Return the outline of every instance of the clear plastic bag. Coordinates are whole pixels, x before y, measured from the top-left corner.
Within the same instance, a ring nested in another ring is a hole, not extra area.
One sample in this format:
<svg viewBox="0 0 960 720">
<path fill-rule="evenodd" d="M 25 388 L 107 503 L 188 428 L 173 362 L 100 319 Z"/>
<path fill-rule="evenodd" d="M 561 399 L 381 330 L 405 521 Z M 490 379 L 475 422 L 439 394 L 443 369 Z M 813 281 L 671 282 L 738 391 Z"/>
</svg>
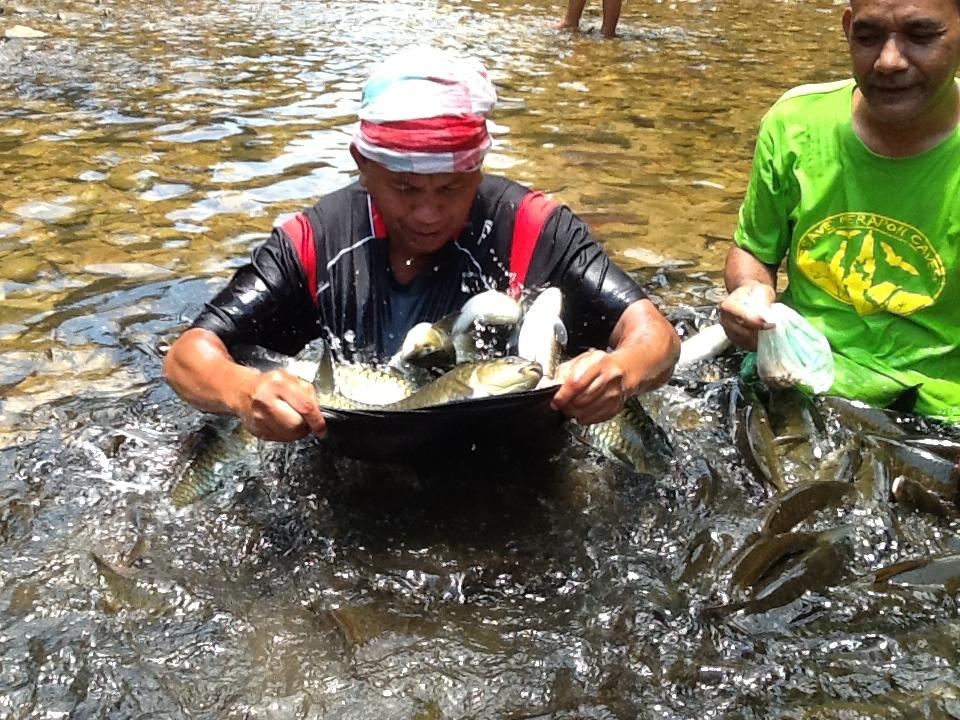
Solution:
<svg viewBox="0 0 960 720">
<path fill-rule="evenodd" d="M 824 393 L 832 386 L 834 378 L 834 359 L 829 343 L 824 335 L 793 309 L 780 303 L 775 303 L 761 313 L 765 321 L 776 325 L 772 329 L 759 331 L 757 358 L 757 371 L 760 379 L 770 387 L 784 387 L 796 385 L 812 393 Z"/>
</svg>

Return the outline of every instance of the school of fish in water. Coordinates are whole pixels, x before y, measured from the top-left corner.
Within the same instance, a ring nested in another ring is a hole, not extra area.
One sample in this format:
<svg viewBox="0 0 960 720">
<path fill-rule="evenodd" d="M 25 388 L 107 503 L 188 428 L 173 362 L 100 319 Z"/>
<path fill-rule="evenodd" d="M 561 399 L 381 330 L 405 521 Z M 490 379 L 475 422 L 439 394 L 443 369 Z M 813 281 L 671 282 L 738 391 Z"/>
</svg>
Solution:
<svg viewBox="0 0 960 720">
<path fill-rule="evenodd" d="M 917 557 L 878 569 L 870 578 L 852 577 L 846 565 L 857 536 L 852 525 L 833 521 L 852 509 L 890 502 L 943 523 L 956 518 L 960 467 L 960 440 L 950 439 L 947 428 L 932 428 L 920 419 L 833 396 L 811 397 L 793 389 L 774 390 L 740 381 L 731 389 L 727 411 L 731 440 L 751 475 L 770 495 L 757 528 L 735 547 L 707 532 L 691 546 L 691 569 L 707 559 L 722 565 L 728 583 L 715 591 L 716 602 L 702 609 L 705 617 L 760 613 L 793 602 L 805 594 L 846 582 L 868 582 L 878 588 L 932 586 L 960 590 L 960 551 Z M 335 361 L 328 348 L 309 348 L 292 360 L 261 348 L 243 348 L 240 360 L 263 369 L 283 367 L 314 383 L 322 407 L 403 411 L 532 389 L 552 381 L 566 342 L 560 291 L 551 288 L 539 294 L 524 312 L 519 302 L 493 291 L 474 297 L 459 314 L 413 328 L 399 351 L 384 368 Z M 584 427 L 568 422 L 572 437 L 632 472 L 654 474 L 668 471 L 674 453 L 667 433 L 653 421 L 639 398 L 630 398 L 621 413 L 606 422 Z M 177 508 L 192 504 L 222 486 L 261 445 L 234 420 L 220 419 L 203 427 L 190 441 L 171 498 Z M 727 345 L 713 325 L 685 341 L 681 367 L 687 368 L 724 350 Z M 711 467 L 701 468 L 706 485 L 714 480 Z"/>
<path fill-rule="evenodd" d="M 739 547 L 729 549 L 725 561 L 730 581 L 715 605 L 703 609 L 707 615 L 724 615 L 738 611 L 757 613 L 786 605 L 807 593 L 848 582 L 866 583 L 881 592 L 904 587 L 960 588 L 960 554 L 954 552 L 916 557 L 878 569 L 868 577 L 853 576 L 847 564 L 858 536 L 854 525 L 842 520 L 864 510 L 895 503 L 903 511 L 927 515 L 930 522 L 948 522 L 957 516 L 960 442 L 944 435 L 949 428 L 932 428 L 922 419 L 834 396 L 810 397 L 795 389 L 773 390 L 741 381 L 731 394 L 729 415 L 733 440 L 754 480 L 771 494 L 756 530 L 748 535 Z"/>
</svg>

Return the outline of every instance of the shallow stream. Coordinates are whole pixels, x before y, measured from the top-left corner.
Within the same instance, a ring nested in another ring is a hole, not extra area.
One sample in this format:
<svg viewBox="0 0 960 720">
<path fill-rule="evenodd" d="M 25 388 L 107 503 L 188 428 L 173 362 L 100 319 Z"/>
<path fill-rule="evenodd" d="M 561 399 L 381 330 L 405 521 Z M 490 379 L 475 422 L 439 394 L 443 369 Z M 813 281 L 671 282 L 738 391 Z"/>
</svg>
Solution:
<svg viewBox="0 0 960 720">
<path fill-rule="evenodd" d="M 728 601 L 732 558 L 759 523 L 771 494 L 744 462 L 735 434 L 736 357 L 695 369 L 643 401 L 675 449 L 663 472 L 630 473 L 573 440 L 546 459 L 387 467 L 334 458 L 311 442 L 240 456 L 228 482 L 204 499 L 177 510 L 168 497 L 186 436 L 206 420 L 178 400 L 159 375 L 163 350 L 278 220 L 352 178 L 348 146 L 362 79 L 378 57 L 415 41 L 470 51 L 486 62 L 501 94 L 487 168 L 548 192 L 580 212 L 617 261 L 633 272 L 681 329 L 705 323 L 722 292 L 720 271 L 749 171 L 755 129 L 763 112 L 788 86 L 846 75 L 840 1 L 626 1 L 617 41 L 599 39 L 599 2 L 590 2 L 580 35 L 555 31 L 562 4 L 545 0 L 453 1 L 157 0 L 23 1 L 4 3 L 0 29 L 26 24 L 49 37 L 0 43 L 0 718 L 851 718 L 960 717 L 956 586 L 878 590 L 870 573 L 897 560 L 960 549 L 956 520 L 917 513 L 889 501 L 889 471 L 875 464 L 857 475 L 858 499 L 829 508 L 807 522 L 815 529 L 846 527 L 840 571 L 788 604 L 759 612 L 714 610 Z M 850 436 L 833 415 L 818 452 L 840 451 Z M 801 480 L 811 465 L 786 457 L 786 475 Z"/>
</svg>

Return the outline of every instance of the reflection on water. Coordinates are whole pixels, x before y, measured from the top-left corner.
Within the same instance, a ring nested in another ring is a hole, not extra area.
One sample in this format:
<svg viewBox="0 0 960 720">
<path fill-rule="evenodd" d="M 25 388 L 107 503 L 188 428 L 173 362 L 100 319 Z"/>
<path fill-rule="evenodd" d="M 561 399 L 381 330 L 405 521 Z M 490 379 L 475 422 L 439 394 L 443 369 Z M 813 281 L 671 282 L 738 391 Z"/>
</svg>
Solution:
<svg viewBox="0 0 960 720">
<path fill-rule="evenodd" d="M 197 311 L 207 290 L 173 299 L 183 279 L 221 279 L 268 233 L 275 220 L 348 181 L 353 169 L 347 150 L 362 79 L 379 56 L 411 42 L 432 42 L 465 50 L 483 58 L 496 80 L 501 100 L 494 119 L 495 148 L 488 167 L 550 192 L 581 212 L 620 263 L 647 279 L 657 264 L 717 275 L 747 175 L 755 127 L 764 108 L 790 83 L 834 77 L 845 72 L 835 7 L 827 3 L 782 3 L 762 14 L 752 3 L 644 3 L 627 9 L 618 42 L 600 42 L 588 16 L 583 36 L 552 31 L 559 9 L 550 3 L 423 2 L 242 2 L 168 3 L 156 5 L 67 3 L 11 6 L 9 20 L 48 32 L 46 40 L 9 40 L 1 46 L 3 100 L 0 104 L 0 296 L 0 343 L 15 356 L 4 406 L 3 434 L 29 423 L 22 410 L 69 394 L 73 373 L 49 358 L 57 350 L 84 355 L 96 344 L 115 354 L 132 334 L 143 351 L 151 338 L 170 335 Z M 73 333 L 67 342 L 57 336 L 57 327 L 112 304 L 119 306 L 121 332 L 107 337 Z M 114 357 L 117 372 L 114 392 L 155 380 L 155 356 Z M 797 56 L 809 63 L 798 76 Z M 21 373 L 36 379 L 21 387 Z"/>
<path fill-rule="evenodd" d="M 884 466 L 863 462 L 856 474 L 861 499 L 813 516 L 815 530 L 849 525 L 843 579 L 768 612 L 711 614 L 727 597 L 731 558 L 756 529 L 769 500 L 731 438 L 733 361 L 695 370 L 644 401 L 677 448 L 667 474 L 630 475 L 572 441 L 550 463 L 470 461 L 470 467 L 397 468 L 340 460 L 306 442 L 287 449 L 266 444 L 243 456 L 217 490 L 180 510 L 169 499 L 188 435 L 204 420 L 176 399 L 158 376 L 164 347 L 275 223 L 352 177 L 347 149 L 362 78 L 379 56 L 416 41 L 460 48 L 484 58 L 500 90 L 489 168 L 547 191 L 579 211 L 615 257 L 643 281 L 681 329 L 689 329 L 721 295 L 719 273 L 748 173 L 755 129 L 763 111 L 789 85 L 844 76 L 839 0 L 627 2 L 617 42 L 598 39 L 598 3 L 590 3 L 582 36 L 557 33 L 560 0 L 340 2 L 35 2 L 7 4 L 0 22 L 44 29 L 49 38 L 0 44 L 0 608 L 0 717 L 449 718 L 956 717 L 957 610 L 952 588 L 877 588 L 863 578 L 898 559 L 960 549 L 954 520 L 911 511 L 890 501 Z M 820 448 L 838 463 L 846 436 L 833 431 Z M 788 475 L 802 465 L 796 446 L 784 446 Z"/>
</svg>

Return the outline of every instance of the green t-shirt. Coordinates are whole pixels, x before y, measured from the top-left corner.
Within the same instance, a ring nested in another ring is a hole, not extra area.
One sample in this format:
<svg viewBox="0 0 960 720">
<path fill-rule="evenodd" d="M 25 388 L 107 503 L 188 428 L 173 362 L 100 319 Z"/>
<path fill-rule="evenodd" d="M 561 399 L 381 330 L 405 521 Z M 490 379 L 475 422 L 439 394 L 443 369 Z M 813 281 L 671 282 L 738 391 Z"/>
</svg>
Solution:
<svg viewBox="0 0 960 720">
<path fill-rule="evenodd" d="M 787 258 L 788 287 L 782 298 L 828 337 L 836 359 L 836 379 L 830 392 L 885 406 L 906 388 L 921 385 L 916 412 L 960 421 L 960 284 L 956 272 L 960 242 L 960 128 L 931 150 L 903 159 L 879 156 L 868 149 L 853 131 L 851 113 L 853 80 L 795 88 L 784 95 L 765 115 L 758 137 L 751 179 L 740 214 L 735 242 L 763 262 L 774 265 Z"/>
</svg>

